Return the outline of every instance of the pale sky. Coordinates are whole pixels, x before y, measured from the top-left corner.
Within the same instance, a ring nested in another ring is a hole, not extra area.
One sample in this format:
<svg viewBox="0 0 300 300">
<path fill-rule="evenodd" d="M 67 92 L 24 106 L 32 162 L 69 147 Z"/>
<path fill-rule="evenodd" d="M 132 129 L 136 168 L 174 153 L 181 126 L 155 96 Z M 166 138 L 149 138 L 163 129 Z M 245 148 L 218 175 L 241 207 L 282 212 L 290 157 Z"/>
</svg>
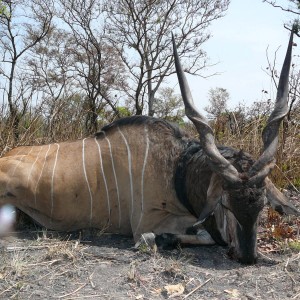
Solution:
<svg viewBox="0 0 300 300">
<path fill-rule="evenodd" d="M 196 106 L 201 110 L 208 105 L 208 92 L 210 88 L 221 87 L 227 89 L 230 95 L 229 107 L 234 108 L 239 102 L 243 102 L 248 106 L 255 101 L 259 101 L 262 99 L 267 99 L 265 95 L 263 96 L 261 90 L 266 90 L 271 91 L 271 99 L 275 98 L 275 93 L 272 87 L 270 79 L 262 69 L 267 67 L 266 49 L 268 48 L 269 57 L 273 60 L 274 54 L 277 48 L 281 46 L 277 53 L 277 57 L 278 71 L 280 71 L 282 62 L 283 61 L 289 37 L 289 33 L 283 26 L 284 23 L 295 17 L 288 14 L 265 3 L 260 0 L 232 0 L 228 10 L 226 16 L 216 21 L 211 25 L 210 30 L 213 36 L 205 45 L 205 49 L 212 62 L 218 62 L 217 66 L 207 69 L 206 75 L 217 72 L 222 74 L 204 79 L 200 77 L 188 75 L 188 79 Z M 300 41 L 295 36 L 295 41 L 299 46 L 293 48 L 294 53 L 299 53 Z M 280 3 L 286 4 L 287 0 Z"/>
</svg>

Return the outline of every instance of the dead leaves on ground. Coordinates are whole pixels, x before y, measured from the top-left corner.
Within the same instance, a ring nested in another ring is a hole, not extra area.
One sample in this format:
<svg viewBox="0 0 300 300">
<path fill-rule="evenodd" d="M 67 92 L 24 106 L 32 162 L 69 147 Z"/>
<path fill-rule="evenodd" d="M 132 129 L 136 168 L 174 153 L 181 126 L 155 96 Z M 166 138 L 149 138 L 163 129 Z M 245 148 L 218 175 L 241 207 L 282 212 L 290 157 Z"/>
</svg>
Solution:
<svg viewBox="0 0 300 300">
<path fill-rule="evenodd" d="M 268 208 L 266 215 L 261 225 L 262 225 L 258 232 L 258 246 L 261 252 L 267 253 L 270 252 L 280 252 L 287 249 L 293 250 L 294 247 L 296 250 L 300 250 L 300 238 L 299 234 L 300 230 L 300 221 L 295 217 L 286 217 L 282 216 L 271 208 Z"/>
</svg>

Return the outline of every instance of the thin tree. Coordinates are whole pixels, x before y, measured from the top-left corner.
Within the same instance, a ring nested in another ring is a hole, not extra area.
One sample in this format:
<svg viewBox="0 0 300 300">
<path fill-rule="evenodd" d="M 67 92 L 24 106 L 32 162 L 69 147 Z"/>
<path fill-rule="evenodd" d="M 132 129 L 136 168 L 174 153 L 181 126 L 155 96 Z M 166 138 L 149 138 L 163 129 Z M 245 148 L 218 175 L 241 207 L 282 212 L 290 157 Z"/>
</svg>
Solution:
<svg viewBox="0 0 300 300">
<path fill-rule="evenodd" d="M 229 93 L 225 88 L 217 87 L 209 90 L 209 97 L 208 99 L 210 103 L 211 104 L 203 109 L 208 112 L 210 117 L 214 120 L 214 124 L 215 134 L 218 139 L 222 137 L 224 133 L 227 126 L 228 118 L 229 114 L 227 113 L 228 111 L 227 107 L 228 101 L 230 97 Z"/>
<path fill-rule="evenodd" d="M 115 50 L 112 46 L 108 45 L 104 37 L 105 25 L 104 26 L 100 0 L 65 0 L 60 2 L 61 10 L 61 18 L 68 26 L 70 30 L 69 37 L 69 42 L 72 47 L 70 54 L 73 60 L 73 69 L 79 88 L 86 93 L 84 104 L 85 110 L 85 121 L 86 133 L 95 132 L 98 128 L 98 120 L 99 114 L 103 111 L 105 106 L 108 105 L 118 117 L 119 113 L 115 97 L 116 91 L 125 83 L 124 68 Z"/>
<path fill-rule="evenodd" d="M 219 117 L 222 114 L 226 112 L 227 108 L 228 101 L 230 97 L 229 93 L 226 88 L 217 87 L 215 88 L 211 88 L 208 93 L 208 98 L 210 105 L 204 108 L 205 111 L 209 113 L 210 117 L 215 118 Z"/>
<path fill-rule="evenodd" d="M 70 56 L 71 48 L 68 42 L 69 36 L 65 30 L 57 28 L 52 28 L 47 36 L 38 44 L 30 50 L 25 61 L 28 71 L 24 80 L 35 90 L 37 95 L 36 97 L 42 99 L 41 103 L 36 103 L 41 106 L 41 108 L 46 120 L 46 131 L 51 140 L 54 140 L 56 124 L 62 113 L 68 116 L 69 112 L 63 111 L 67 106 L 69 108 L 66 99 L 71 99 L 71 96 L 76 92 L 75 88 L 73 72 L 71 72 L 71 68 L 73 60 Z"/>
</svg>

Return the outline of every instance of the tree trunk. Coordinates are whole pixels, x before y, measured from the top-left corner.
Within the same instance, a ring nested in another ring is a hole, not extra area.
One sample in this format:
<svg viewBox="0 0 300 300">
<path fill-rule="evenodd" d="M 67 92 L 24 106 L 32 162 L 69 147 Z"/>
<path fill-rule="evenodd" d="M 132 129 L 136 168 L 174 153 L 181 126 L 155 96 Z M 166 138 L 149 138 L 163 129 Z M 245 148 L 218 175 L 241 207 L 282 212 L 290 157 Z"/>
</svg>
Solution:
<svg viewBox="0 0 300 300">
<path fill-rule="evenodd" d="M 85 129 L 87 135 L 93 134 L 93 133 L 97 132 L 98 128 L 98 124 L 97 122 L 98 116 L 96 108 L 95 99 L 88 99 L 88 109 L 86 114 Z"/>
<path fill-rule="evenodd" d="M 148 114 L 149 116 L 153 116 L 155 112 L 153 109 L 154 99 L 155 99 L 154 96 L 154 94 L 155 96 L 154 91 L 150 91 L 148 94 Z"/>
<path fill-rule="evenodd" d="M 9 123 L 11 127 L 13 140 L 16 143 L 18 141 L 19 135 L 19 130 L 20 116 L 18 116 L 18 110 L 16 106 L 14 105 L 13 100 L 13 84 L 15 69 L 16 63 L 16 59 L 13 59 L 11 65 L 11 69 L 9 78 L 8 99 L 9 108 L 10 112 L 9 119 Z"/>
</svg>

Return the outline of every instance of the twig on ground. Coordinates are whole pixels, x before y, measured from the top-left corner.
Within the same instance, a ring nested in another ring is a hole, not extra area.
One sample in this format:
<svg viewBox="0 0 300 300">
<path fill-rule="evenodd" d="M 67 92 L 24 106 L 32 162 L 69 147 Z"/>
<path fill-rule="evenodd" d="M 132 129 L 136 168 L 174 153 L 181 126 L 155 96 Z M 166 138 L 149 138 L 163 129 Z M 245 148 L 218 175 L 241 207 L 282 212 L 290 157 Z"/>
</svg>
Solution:
<svg viewBox="0 0 300 300">
<path fill-rule="evenodd" d="M 38 250 L 50 247 L 48 245 L 44 245 L 42 246 L 28 246 L 24 247 L 14 246 L 8 246 L 6 249 L 7 252 L 24 251 L 29 250 Z"/>
<path fill-rule="evenodd" d="M 92 282 L 92 278 L 93 276 L 95 271 L 93 271 L 91 275 L 89 277 L 89 281 L 91 285 L 92 288 L 95 288 L 95 285 L 93 281 Z"/>
<path fill-rule="evenodd" d="M 69 270 L 64 270 L 66 271 L 62 271 L 61 273 L 55 273 L 54 275 L 55 277 L 64 275 L 65 274 L 71 271 Z"/>
<path fill-rule="evenodd" d="M 286 273 L 290 278 L 292 281 L 292 283 L 293 289 L 296 283 L 295 279 L 293 277 L 287 269 L 287 268 L 289 264 L 290 258 L 288 258 L 284 266 L 284 270 Z"/>
<path fill-rule="evenodd" d="M 269 257 L 261 251 L 258 251 L 259 254 L 264 258 L 270 261 L 276 263 L 278 263 L 281 262 L 274 259 Z M 271 252 L 270 250 L 269 252 Z"/>
<path fill-rule="evenodd" d="M 292 299 L 298 299 L 298 298 L 300 295 L 300 293 L 296 294 Z"/>
<path fill-rule="evenodd" d="M 9 291 L 16 286 L 19 285 L 19 282 L 16 282 L 16 283 L 12 285 L 6 289 L 4 291 L 0 292 L 0 296 L 4 294 Z"/>
<path fill-rule="evenodd" d="M 65 299 L 66 300 L 73 300 L 77 299 L 90 298 L 94 298 L 92 299 L 99 298 L 103 298 L 105 296 L 110 296 L 106 294 L 101 294 L 103 295 L 87 295 L 85 296 L 73 297 Z"/>
<path fill-rule="evenodd" d="M 293 256 L 290 260 L 292 262 L 293 262 L 300 259 L 300 253 L 297 253 L 297 254 Z"/>
<path fill-rule="evenodd" d="M 284 269 L 286 270 L 289 263 L 290 258 L 288 258 L 285 264 Z"/>
<path fill-rule="evenodd" d="M 55 263 L 62 261 L 61 259 L 57 259 L 53 260 L 44 262 L 40 262 L 31 264 L 27 264 L 27 267 L 32 267 L 42 265 L 50 265 L 50 266 L 54 264 Z"/>
<path fill-rule="evenodd" d="M 56 297 L 59 299 L 65 298 L 71 295 L 76 293 L 87 285 L 87 283 L 85 283 L 83 284 L 75 290 L 67 294 L 60 296 Z"/>
<path fill-rule="evenodd" d="M 185 299 L 187 298 L 199 289 L 205 285 L 210 281 L 212 280 L 212 277 L 210 278 L 203 283 L 199 285 L 195 288 L 189 293 L 182 298 Z"/>
<path fill-rule="evenodd" d="M 55 269 L 42 276 L 35 280 L 37 281 L 37 282 L 46 277 L 52 274 L 58 269 L 62 266 L 57 266 Z M 70 263 L 64 266 L 65 267 L 66 267 L 73 264 L 73 262 Z"/>
</svg>

